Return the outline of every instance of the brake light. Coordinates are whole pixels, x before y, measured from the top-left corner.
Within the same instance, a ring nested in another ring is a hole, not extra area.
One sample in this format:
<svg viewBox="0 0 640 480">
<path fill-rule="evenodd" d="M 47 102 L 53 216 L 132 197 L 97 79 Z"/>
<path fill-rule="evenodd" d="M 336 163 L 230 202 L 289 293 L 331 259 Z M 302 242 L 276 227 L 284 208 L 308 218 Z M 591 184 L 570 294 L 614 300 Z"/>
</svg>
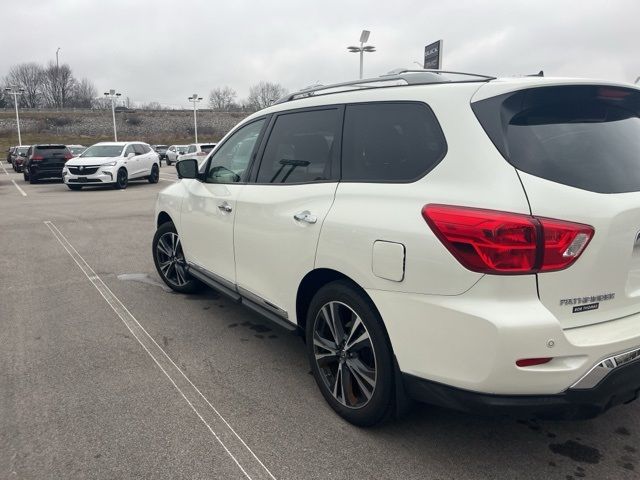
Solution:
<svg viewBox="0 0 640 480">
<path fill-rule="evenodd" d="M 569 267 L 580 255 L 592 237 L 595 229 L 586 225 L 513 213 L 464 207 L 430 204 L 423 207 L 422 216 L 442 243 L 462 265 L 473 271 L 494 274 L 527 274 L 560 270 Z"/>
<path fill-rule="evenodd" d="M 66 160 L 72 159 L 73 157 L 74 156 L 70 153 L 65 153 L 64 158 Z"/>
<path fill-rule="evenodd" d="M 44 160 L 44 157 L 39 155 L 33 155 L 31 158 L 32 161 L 39 161 Z"/>
</svg>

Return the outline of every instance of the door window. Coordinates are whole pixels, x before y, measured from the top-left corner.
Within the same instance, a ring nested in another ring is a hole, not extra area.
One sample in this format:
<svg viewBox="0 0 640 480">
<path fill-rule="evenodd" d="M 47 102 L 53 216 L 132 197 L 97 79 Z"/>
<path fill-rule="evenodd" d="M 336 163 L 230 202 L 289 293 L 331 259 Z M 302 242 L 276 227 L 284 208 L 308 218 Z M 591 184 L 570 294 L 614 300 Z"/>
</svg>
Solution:
<svg viewBox="0 0 640 480">
<path fill-rule="evenodd" d="M 257 178 L 257 183 L 302 183 L 332 180 L 332 164 L 338 153 L 334 145 L 338 138 L 340 127 L 340 109 L 326 109 L 278 115 L 264 152 Z"/>
<path fill-rule="evenodd" d="M 135 155 L 136 152 L 135 151 L 133 145 L 128 145 L 124 153 L 125 158 L 126 157 L 131 153 L 132 153 Z"/>
<path fill-rule="evenodd" d="M 397 103 L 385 102 L 346 106 L 345 117 L 342 162 L 342 181 L 379 182 L 410 182 L 423 176 L 442 160 L 447 150 L 445 138 L 434 114 L 424 103 Z"/>
<path fill-rule="evenodd" d="M 196 146 L 192 145 L 191 144 L 188 148 L 187 153 L 194 153 L 196 150 Z"/>
<path fill-rule="evenodd" d="M 245 181 L 248 167 L 257 141 L 264 123 L 264 118 L 244 126 L 237 131 L 215 152 L 210 161 L 207 170 L 205 180 L 208 183 L 236 183 Z"/>
<path fill-rule="evenodd" d="M 142 144 L 135 144 L 133 145 L 136 155 L 142 155 L 145 153 L 146 153 L 144 148 Z"/>
</svg>

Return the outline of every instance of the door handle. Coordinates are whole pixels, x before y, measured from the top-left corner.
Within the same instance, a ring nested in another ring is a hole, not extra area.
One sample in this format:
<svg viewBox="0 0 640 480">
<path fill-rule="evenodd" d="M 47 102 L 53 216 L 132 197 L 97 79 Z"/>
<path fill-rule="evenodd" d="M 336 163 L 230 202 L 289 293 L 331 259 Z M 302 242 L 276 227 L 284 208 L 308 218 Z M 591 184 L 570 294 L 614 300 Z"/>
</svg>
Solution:
<svg viewBox="0 0 640 480">
<path fill-rule="evenodd" d="M 317 222 L 317 218 L 316 216 L 311 214 L 309 210 L 305 210 L 294 215 L 294 218 L 296 221 L 303 222 L 311 224 L 315 224 Z"/>
<path fill-rule="evenodd" d="M 225 200 L 224 202 L 218 205 L 218 209 L 225 213 L 230 213 L 232 212 L 232 208 Z"/>
</svg>

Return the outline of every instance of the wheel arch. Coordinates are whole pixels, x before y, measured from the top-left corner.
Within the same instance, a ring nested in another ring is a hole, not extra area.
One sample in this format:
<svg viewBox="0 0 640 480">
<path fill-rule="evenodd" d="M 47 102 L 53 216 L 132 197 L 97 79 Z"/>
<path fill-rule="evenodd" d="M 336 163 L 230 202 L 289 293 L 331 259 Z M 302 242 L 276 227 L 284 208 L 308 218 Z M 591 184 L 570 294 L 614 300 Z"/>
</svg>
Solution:
<svg viewBox="0 0 640 480">
<path fill-rule="evenodd" d="M 160 211 L 158 214 L 156 224 L 156 228 L 158 228 L 162 225 L 166 223 L 171 222 L 175 223 L 171 217 L 168 213 L 164 211 Z"/>
</svg>

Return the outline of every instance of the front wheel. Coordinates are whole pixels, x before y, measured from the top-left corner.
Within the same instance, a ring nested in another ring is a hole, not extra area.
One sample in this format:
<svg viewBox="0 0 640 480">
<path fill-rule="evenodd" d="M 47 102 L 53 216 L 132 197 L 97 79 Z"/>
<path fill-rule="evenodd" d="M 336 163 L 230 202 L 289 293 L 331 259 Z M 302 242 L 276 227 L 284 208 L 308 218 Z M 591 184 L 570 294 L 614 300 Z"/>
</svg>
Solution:
<svg viewBox="0 0 640 480">
<path fill-rule="evenodd" d="M 196 293 L 202 286 L 201 282 L 191 277 L 186 270 L 186 263 L 180 239 L 173 223 L 168 222 L 161 225 L 157 230 L 154 236 L 152 244 L 154 262 L 158 273 L 164 282 L 173 290 L 182 293 Z"/>
<path fill-rule="evenodd" d="M 120 168 L 117 173 L 116 180 L 114 187 L 116 189 L 123 189 L 127 188 L 128 182 L 128 174 L 125 168 Z"/>
<path fill-rule="evenodd" d="M 371 300 L 351 283 L 344 281 L 335 281 L 321 288 L 312 299 L 307 315 L 306 334 L 307 352 L 313 375 L 325 399 L 338 414 L 351 423 L 360 426 L 372 426 L 384 420 L 392 412 L 394 399 L 394 377 L 391 351 L 381 318 Z"/>
<path fill-rule="evenodd" d="M 151 169 L 151 173 L 148 178 L 148 182 L 152 184 L 158 183 L 159 179 L 159 169 L 158 165 L 154 164 Z"/>
</svg>

